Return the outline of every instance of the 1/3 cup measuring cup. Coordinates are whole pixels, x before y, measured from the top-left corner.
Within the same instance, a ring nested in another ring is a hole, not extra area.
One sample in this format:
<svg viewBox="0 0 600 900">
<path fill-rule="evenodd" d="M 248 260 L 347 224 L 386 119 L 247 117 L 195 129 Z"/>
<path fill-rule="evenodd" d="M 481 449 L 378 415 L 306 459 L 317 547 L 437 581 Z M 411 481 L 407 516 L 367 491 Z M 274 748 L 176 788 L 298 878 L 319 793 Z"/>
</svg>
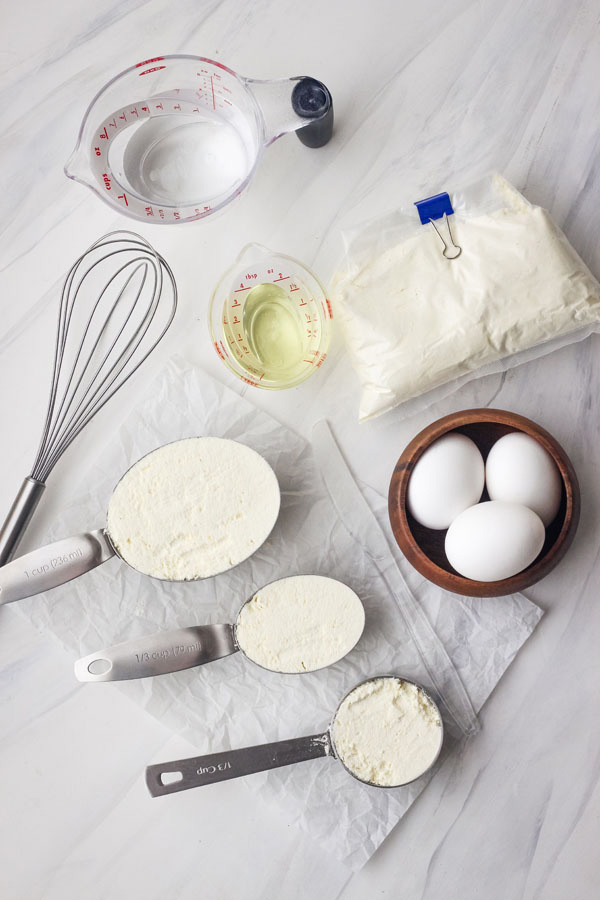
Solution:
<svg viewBox="0 0 600 900">
<path fill-rule="evenodd" d="M 244 77 L 217 61 L 189 55 L 172 55 L 145 60 L 123 71 L 104 86 L 89 105 L 81 125 L 76 147 L 65 167 L 65 175 L 91 188 L 97 195 L 127 216 L 155 223 L 174 223 L 198 220 L 224 207 L 247 187 L 266 147 L 286 132 L 297 131 L 301 141 L 310 147 L 320 147 L 330 139 L 333 126 L 333 110 L 330 92 L 321 82 L 307 76 L 265 82 Z"/>
<path fill-rule="evenodd" d="M 340 701 L 327 731 L 307 736 L 169 762 L 150 765 L 146 769 L 146 783 L 151 796 L 155 797 L 248 775 L 296 763 L 324 757 L 332 757 L 340 762 L 349 774 L 363 783 L 382 788 L 400 787 L 415 781 L 432 768 L 438 759 L 443 743 L 443 722 L 436 703 L 421 685 L 397 675 L 380 675 L 359 683 Z M 398 732 L 393 726 L 393 704 L 383 712 L 385 726 L 382 735 L 387 731 L 391 738 L 390 746 L 381 753 L 381 747 L 364 746 L 364 733 L 352 756 L 336 745 L 336 726 L 354 697 L 363 687 L 371 684 L 382 685 L 387 682 L 415 689 L 424 707 L 429 709 L 435 718 L 434 730 L 423 729 L 422 723 L 405 733 L 401 723 Z M 374 762 L 382 762 L 384 770 L 387 766 L 386 756 L 390 752 L 412 755 L 413 759 L 399 780 L 373 781 L 354 764 L 372 753 Z"/>
<path fill-rule="evenodd" d="M 258 244 L 249 244 L 243 249 L 234 263 L 223 275 L 213 292 L 209 307 L 209 327 L 213 344 L 219 357 L 235 375 L 249 384 L 267 389 L 282 389 L 298 385 L 323 365 L 330 342 L 332 311 L 323 286 L 315 275 L 299 261 Z"/>
</svg>

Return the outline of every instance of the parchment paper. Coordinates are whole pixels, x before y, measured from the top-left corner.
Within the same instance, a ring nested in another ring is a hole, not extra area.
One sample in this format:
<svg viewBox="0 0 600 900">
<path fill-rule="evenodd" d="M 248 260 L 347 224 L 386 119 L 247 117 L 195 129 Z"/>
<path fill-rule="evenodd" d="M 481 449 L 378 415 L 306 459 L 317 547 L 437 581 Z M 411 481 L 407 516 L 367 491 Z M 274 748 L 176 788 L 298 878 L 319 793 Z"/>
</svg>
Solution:
<svg viewBox="0 0 600 900">
<path fill-rule="evenodd" d="M 324 731 L 343 695 L 357 682 L 375 674 L 394 672 L 414 678 L 432 690 L 442 707 L 447 734 L 445 753 L 457 752 L 460 737 L 477 729 L 476 713 L 538 621 L 542 612 L 520 594 L 498 603 L 463 602 L 426 584 L 417 584 L 419 600 L 411 592 L 397 564 L 397 555 L 384 536 L 385 508 L 383 497 L 369 496 L 373 512 L 353 480 L 325 422 L 318 423 L 313 432 L 313 446 L 204 373 L 172 360 L 111 440 L 55 523 L 49 540 L 103 526 L 110 493 L 124 471 L 139 457 L 165 442 L 196 435 L 212 435 L 240 440 L 264 455 L 277 473 L 282 493 L 281 515 L 270 538 L 253 557 L 229 572 L 201 582 L 169 585 L 140 575 L 116 558 L 61 588 L 18 604 L 35 625 L 54 634 L 75 658 L 131 638 L 164 629 L 214 622 L 233 622 L 242 603 L 261 585 L 293 573 L 317 573 L 341 579 L 360 595 L 366 610 L 366 629 L 358 645 L 344 660 L 320 672 L 288 676 L 263 671 L 238 653 L 205 666 L 170 675 L 119 684 L 81 685 L 82 690 L 121 690 L 203 753 Z M 362 867 L 425 786 L 427 778 L 405 788 L 383 790 L 359 784 L 334 759 L 321 759 L 239 780 L 239 790 L 255 790 L 278 806 L 291 821 L 352 869 Z"/>
</svg>

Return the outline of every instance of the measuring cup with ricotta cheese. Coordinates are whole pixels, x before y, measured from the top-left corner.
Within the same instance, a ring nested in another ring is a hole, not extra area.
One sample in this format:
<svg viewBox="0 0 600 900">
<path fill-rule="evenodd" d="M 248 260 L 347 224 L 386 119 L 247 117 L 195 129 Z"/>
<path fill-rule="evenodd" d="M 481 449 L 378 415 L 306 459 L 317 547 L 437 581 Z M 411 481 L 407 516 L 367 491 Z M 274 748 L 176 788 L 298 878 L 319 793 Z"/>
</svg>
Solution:
<svg viewBox="0 0 600 900">
<path fill-rule="evenodd" d="M 367 785 L 389 788 L 409 784 L 429 771 L 438 759 L 443 741 L 443 723 L 438 707 L 426 690 L 414 682 L 397 675 L 382 675 L 367 680 L 357 685 L 342 699 L 326 732 L 303 737 L 148 766 L 146 770 L 146 784 L 154 797 L 326 756 L 336 758 L 353 777 Z"/>
<path fill-rule="evenodd" d="M 349 653 L 361 637 L 365 620 L 364 608 L 358 596 L 346 585 L 333 579 L 316 575 L 297 575 L 275 581 L 262 588 L 243 604 L 234 624 L 195 626 L 151 635 L 123 643 L 87 656 L 75 662 L 75 674 L 79 681 L 118 681 L 164 674 L 198 666 L 229 655 L 239 650 L 251 661 L 270 671 L 286 674 L 310 672 L 329 666 Z"/>
<path fill-rule="evenodd" d="M 267 539 L 279 514 L 280 492 L 275 473 L 263 457 L 247 446 L 232 440 L 210 437 L 196 437 L 165 444 L 141 458 L 124 474 L 114 489 L 108 506 L 106 527 L 61 540 L 21 556 L 0 568 L 0 604 L 32 596 L 63 584 L 116 556 L 141 573 L 166 581 L 187 581 L 210 577 L 232 568 L 252 555 Z"/>
</svg>

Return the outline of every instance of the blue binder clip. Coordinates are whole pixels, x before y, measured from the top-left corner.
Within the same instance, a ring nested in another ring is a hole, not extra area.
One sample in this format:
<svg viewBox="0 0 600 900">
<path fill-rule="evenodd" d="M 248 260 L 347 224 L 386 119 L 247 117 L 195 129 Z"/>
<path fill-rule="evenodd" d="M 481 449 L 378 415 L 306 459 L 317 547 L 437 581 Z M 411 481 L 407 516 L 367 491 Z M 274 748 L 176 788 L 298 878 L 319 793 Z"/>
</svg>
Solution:
<svg viewBox="0 0 600 900">
<path fill-rule="evenodd" d="M 454 212 L 448 193 L 444 192 L 422 200 L 415 203 L 422 224 L 431 224 L 443 244 L 443 256 L 447 259 L 454 259 L 461 255 L 462 249 L 454 241 L 448 216 L 453 214 Z M 448 234 L 448 240 L 445 239 L 434 220 L 442 219 Z"/>
</svg>

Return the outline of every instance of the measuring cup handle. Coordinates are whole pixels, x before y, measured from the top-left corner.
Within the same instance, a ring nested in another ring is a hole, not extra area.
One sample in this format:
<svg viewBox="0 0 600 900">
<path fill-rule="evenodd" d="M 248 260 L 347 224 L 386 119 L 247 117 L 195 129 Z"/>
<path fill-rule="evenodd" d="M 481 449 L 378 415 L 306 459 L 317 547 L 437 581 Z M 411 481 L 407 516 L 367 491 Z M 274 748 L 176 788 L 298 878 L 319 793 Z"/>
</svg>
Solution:
<svg viewBox="0 0 600 900">
<path fill-rule="evenodd" d="M 166 763 L 151 765 L 146 768 L 146 783 L 151 795 L 155 797 L 255 773 L 329 755 L 332 750 L 329 735 L 325 733 L 200 756 Z"/>
<path fill-rule="evenodd" d="M 159 633 L 122 643 L 79 659 L 75 664 L 74 669 L 77 679 L 82 682 L 115 681 L 134 679 L 170 673 L 201 665 L 234 653 L 238 649 L 235 643 L 232 626 L 227 624 L 190 627 Z"/>
<path fill-rule="evenodd" d="M 296 131 L 298 138 L 307 146 L 314 148 L 322 147 L 330 140 L 333 130 L 333 102 L 330 92 L 323 83 L 309 76 L 302 76 L 294 78 L 271 81 L 247 79 L 247 84 L 261 109 L 265 125 L 265 143 L 268 145 L 287 132 Z"/>
<path fill-rule="evenodd" d="M 65 583 L 94 568 L 116 554 L 103 531 L 98 530 L 92 532 L 80 534 L 42 547 L 15 559 L 0 568 L 0 605 L 33 596 Z"/>
</svg>

